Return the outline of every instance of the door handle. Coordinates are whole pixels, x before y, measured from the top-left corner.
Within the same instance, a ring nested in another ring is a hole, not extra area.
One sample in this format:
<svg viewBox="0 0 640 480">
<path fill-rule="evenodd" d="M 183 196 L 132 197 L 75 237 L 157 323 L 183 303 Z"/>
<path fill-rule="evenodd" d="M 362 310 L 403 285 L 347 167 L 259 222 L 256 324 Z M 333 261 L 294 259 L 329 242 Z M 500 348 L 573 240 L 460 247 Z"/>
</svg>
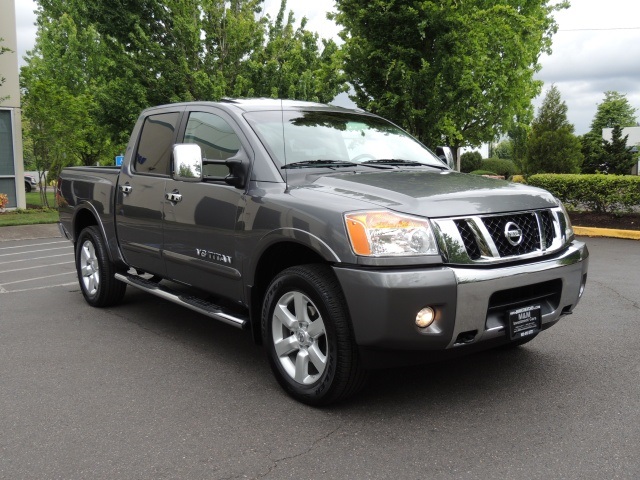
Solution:
<svg viewBox="0 0 640 480">
<path fill-rule="evenodd" d="M 182 199 L 182 195 L 178 193 L 174 192 L 170 192 L 172 193 L 167 193 L 165 194 L 165 198 L 171 202 L 174 203 L 180 202 Z"/>
<path fill-rule="evenodd" d="M 132 191 L 132 186 L 131 186 L 127 184 L 123 185 L 120 185 L 119 187 L 120 191 L 126 195 L 131 193 Z"/>
</svg>

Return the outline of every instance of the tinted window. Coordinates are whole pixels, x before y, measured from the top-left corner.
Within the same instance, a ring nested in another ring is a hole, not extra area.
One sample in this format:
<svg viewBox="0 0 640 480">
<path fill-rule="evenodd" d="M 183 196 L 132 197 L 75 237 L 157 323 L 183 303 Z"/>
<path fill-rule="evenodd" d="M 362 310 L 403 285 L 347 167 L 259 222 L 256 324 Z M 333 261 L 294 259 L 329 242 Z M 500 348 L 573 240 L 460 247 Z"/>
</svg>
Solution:
<svg viewBox="0 0 640 480">
<path fill-rule="evenodd" d="M 401 129 L 381 118 L 344 112 L 322 111 L 267 111 L 246 113 L 245 117 L 278 164 L 283 165 L 298 162 L 325 160 L 330 160 L 357 163 L 384 161 L 391 159 L 403 160 L 441 167 L 442 163 L 434 154 Z"/>
<path fill-rule="evenodd" d="M 174 134 L 179 117 L 179 112 L 174 112 L 170 113 L 153 115 L 146 118 L 143 127 L 139 143 L 135 161 L 135 171 L 139 173 L 160 174 L 168 175 L 170 172 L 170 162 L 172 150 Z"/>
<path fill-rule="evenodd" d="M 240 140 L 231 127 L 225 120 L 215 114 L 198 112 L 190 113 L 185 135 L 184 143 L 196 143 L 201 147 L 204 158 L 214 160 L 225 160 L 235 155 L 241 147 Z"/>
</svg>

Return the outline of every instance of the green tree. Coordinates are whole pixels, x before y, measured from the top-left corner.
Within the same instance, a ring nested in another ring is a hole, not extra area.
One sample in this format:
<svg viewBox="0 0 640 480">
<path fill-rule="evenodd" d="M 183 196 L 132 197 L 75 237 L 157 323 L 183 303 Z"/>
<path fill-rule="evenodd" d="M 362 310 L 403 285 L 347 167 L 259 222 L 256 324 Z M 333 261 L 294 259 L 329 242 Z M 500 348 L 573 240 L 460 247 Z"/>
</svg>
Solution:
<svg viewBox="0 0 640 480">
<path fill-rule="evenodd" d="M 506 139 L 499 142 L 493 149 L 492 154 L 496 157 L 502 159 L 506 159 L 511 160 L 513 157 L 513 144 L 510 139 Z"/>
<path fill-rule="evenodd" d="M 460 171 L 464 173 L 469 173 L 476 170 L 480 170 L 482 163 L 482 156 L 480 152 L 476 151 L 469 151 L 461 154 L 461 166 Z"/>
<path fill-rule="evenodd" d="M 637 120 L 635 115 L 636 109 L 631 106 L 628 101 L 625 94 L 621 94 L 615 91 L 604 91 L 605 97 L 602 103 L 597 105 L 597 110 L 591 125 L 591 132 L 602 136 L 602 130 L 605 128 L 614 128 L 616 125 L 621 127 L 636 126 Z"/>
<path fill-rule="evenodd" d="M 525 167 L 528 149 L 528 139 L 531 128 L 530 126 L 532 115 L 529 113 L 523 116 L 517 115 L 515 118 L 513 123 L 508 132 L 508 136 L 512 146 L 512 159 L 517 168 L 521 172 L 525 172 Z"/>
<path fill-rule="evenodd" d="M 38 153 L 34 153 L 36 163 L 46 169 L 55 171 L 68 164 L 95 165 L 112 147 L 108 127 L 99 121 L 97 113 L 100 109 L 98 99 L 104 86 L 102 79 L 106 60 L 98 34 L 93 28 L 79 28 L 71 16 L 65 14 L 54 22 L 42 16 L 39 20 L 40 27 L 34 50 L 28 54 L 27 65 L 21 69 L 21 82 L 23 90 L 23 109 L 30 126 L 31 144 Z"/>
<path fill-rule="evenodd" d="M 263 0 L 105 0 L 98 3 L 81 0 L 40 0 L 38 15 L 38 41 L 23 70 L 23 87 L 36 148 L 36 137 L 48 142 L 56 140 L 55 147 L 45 152 L 54 171 L 65 163 L 93 164 L 97 161 L 113 163 L 113 155 L 124 149 L 131 129 L 141 110 L 149 106 L 179 101 L 216 100 L 226 96 L 269 96 L 326 101 L 345 89 L 334 41 L 324 41 L 322 49 L 318 47 L 318 35 L 305 29 L 306 19 L 295 29 L 293 14 L 286 15 L 286 1 L 282 0 L 280 13 L 275 21 L 260 15 Z"/>
<path fill-rule="evenodd" d="M 612 137 L 610 141 L 603 140 L 603 149 L 604 153 L 602 165 L 602 170 L 604 173 L 624 175 L 629 174 L 636 161 L 635 157 L 627 146 L 628 135 L 622 137 L 622 129 L 619 125 L 615 125 L 612 131 Z"/>
<path fill-rule="evenodd" d="M 548 91 L 539 110 L 537 117 L 533 120 L 530 135 L 528 141 L 528 153 L 524 171 L 529 175 L 539 173 L 579 173 L 582 160 L 581 145 L 579 139 L 573 134 L 574 126 L 567 121 L 567 107 L 565 102 L 561 100 L 561 94 L 554 84 Z"/>
<path fill-rule="evenodd" d="M 580 137 L 581 146 L 581 150 L 583 157 L 583 162 L 580 173 L 591 174 L 603 172 L 605 151 L 604 153 L 602 134 L 600 133 L 587 132 L 587 133 Z"/>
<path fill-rule="evenodd" d="M 251 73 L 248 90 L 236 92 L 240 95 L 272 97 L 314 101 L 326 103 L 330 101 L 339 93 L 348 89 L 339 62 L 337 45 L 331 40 L 322 40 L 322 52 L 318 46 L 319 35 L 306 30 L 306 18 L 302 19 L 300 27 L 295 28 L 295 19 L 293 12 L 289 12 L 285 24 L 286 0 L 282 0 L 280 9 L 274 21 L 267 25 L 267 41 L 264 48 L 256 50 L 249 61 L 249 69 Z"/>
<path fill-rule="evenodd" d="M 552 15 L 554 11 L 569 7 L 567 2 L 552 3 L 546 0 L 529 1 L 507 0 L 496 2 L 481 0 L 456 1 L 400 0 L 336 0 L 337 12 L 333 17 L 342 27 L 344 70 L 355 91 L 353 98 L 359 106 L 393 119 L 425 143 L 434 146 L 443 142 L 454 147 L 482 144 L 509 130 L 515 117 L 531 110 L 531 100 L 540 92 L 541 82 L 534 80 L 534 74 L 539 68 L 538 60 L 541 53 L 550 51 L 551 37 L 557 27 Z"/>
</svg>

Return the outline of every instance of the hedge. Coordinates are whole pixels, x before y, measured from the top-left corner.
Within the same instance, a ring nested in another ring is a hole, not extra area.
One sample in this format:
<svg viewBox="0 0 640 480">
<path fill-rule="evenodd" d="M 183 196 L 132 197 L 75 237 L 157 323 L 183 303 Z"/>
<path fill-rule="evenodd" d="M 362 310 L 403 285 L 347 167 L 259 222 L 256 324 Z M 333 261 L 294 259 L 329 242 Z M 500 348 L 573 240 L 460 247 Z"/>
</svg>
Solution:
<svg viewBox="0 0 640 480">
<path fill-rule="evenodd" d="M 527 184 L 546 189 L 570 207 L 596 212 L 610 213 L 626 211 L 628 212 L 640 206 L 640 176 L 591 174 L 536 174 L 527 179 Z"/>
<path fill-rule="evenodd" d="M 517 168 L 511 160 L 495 158 L 483 159 L 480 169 L 490 171 L 496 172 L 497 174 L 508 178 L 517 173 Z"/>
</svg>

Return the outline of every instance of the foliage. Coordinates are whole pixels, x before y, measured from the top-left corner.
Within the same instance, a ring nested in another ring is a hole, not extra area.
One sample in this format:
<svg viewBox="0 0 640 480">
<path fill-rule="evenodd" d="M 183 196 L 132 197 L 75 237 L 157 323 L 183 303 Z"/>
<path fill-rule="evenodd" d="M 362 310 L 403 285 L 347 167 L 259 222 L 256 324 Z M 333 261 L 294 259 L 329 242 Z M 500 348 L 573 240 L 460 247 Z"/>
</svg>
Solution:
<svg viewBox="0 0 640 480">
<path fill-rule="evenodd" d="M 597 105 L 597 110 L 591 125 L 591 132 L 601 137 L 603 128 L 612 128 L 616 126 L 624 127 L 635 126 L 637 122 L 635 114 L 637 110 L 631 106 L 628 101 L 625 94 L 621 94 L 615 91 L 604 91 L 605 97 L 602 103 Z"/>
<path fill-rule="evenodd" d="M 574 126 L 567 121 L 567 107 L 565 102 L 561 100 L 560 92 L 554 84 L 546 94 L 537 116 L 532 122 L 531 131 L 528 141 L 528 148 L 525 169 L 526 174 L 545 173 L 579 173 L 582 161 L 581 145 L 578 138 L 573 134 Z"/>
<path fill-rule="evenodd" d="M 511 181 L 515 183 L 525 184 L 527 183 L 525 177 L 522 175 L 513 175 L 510 180 Z"/>
<path fill-rule="evenodd" d="M 492 156 L 502 159 L 512 160 L 513 156 L 513 142 L 509 139 L 505 139 L 498 143 L 492 150 Z"/>
<path fill-rule="evenodd" d="M 9 202 L 8 196 L 6 194 L 2 193 L 0 193 L 0 208 L 5 208 Z"/>
<path fill-rule="evenodd" d="M 96 165 L 100 160 L 112 155 L 115 150 L 111 140 L 111 133 L 107 125 L 101 121 L 99 98 L 104 87 L 102 81 L 107 63 L 104 45 L 93 28 L 80 28 L 70 15 L 64 14 L 56 20 L 40 15 L 38 33 L 34 50 L 28 54 L 26 66 L 21 70 L 21 83 L 24 91 L 23 100 L 25 148 L 26 156 L 39 173 L 41 180 L 46 170 L 55 178 L 60 169 L 68 165 Z M 42 195 L 43 204 L 48 207 L 47 198 Z"/>
<path fill-rule="evenodd" d="M 595 174 L 591 175 L 561 175 L 542 174 L 529 177 L 528 184 L 546 189 L 566 204 L 574 208 L 580 208 L 596 212 L 608 212 L 631 211 L 640 205 L 640 177 L 628 175 L 624 176 Z"/>
<path fill-rule="evenodd" d="M 428 145 L 451 145 L 455 151 L 460 146 L 477 145 L 489 141 L 510 127 L 515 116 L 526 113 L 531 107 L 531 100 L 539 93 L 541 82 L 534 80 L 534 74 L 539 68 L 538 60 L 541 52 L 550 52 L 551 36 L 557 30 L 552 12 L 569 7 L 567 2 L 505 0 L 500 2 L 446 0 L 442 1 L 384 0 L 336 0 L 338 13 L 332 16 L 343 28 L 340 36 L 344 40 L 343 53 L 345 74 L 355 90 L 353 98 L 359 106 L 392 119 Z"/>
<path fill-rule="evenodd" d="M 628 135 L 622 137 L 622 129 L 619 125 L 613 126 L 611 141 L 603 141 L 604 158 L 603 159 L 603 172 L 606 173 L 622 175 L 629 174 L 632 168 L 635 164 L 636 160 L 633 154 L 627 146 Z"/>
<path fill-rule="evenodd" d="M 604 171 L 603 170 L 604 152 L 602 134 L 598 133 L 589 132 L 579 138 L 581 145 L 581 151 L 583 155 L 583 163 L 581 169 L 581 173 L 592 174 Z"/>
<path fill-rule="evenodd" d="M 508 136 L 512 147 L 512 159 L 516 165 L 519 171 L 525 171 L 526 162 L 528 150 L 528 139 L 531 128 L 530 126 L 533 118 L 533 114 L 530 110 L 523 115 L 518 115 L 516 116 L 512 125 L 508 132 Z"/>
<path fill-rule="evenodd" d="M 517 173 L 517 169 L 515 165 L 511 160 L 496 158 L 483 159 L 481 167 L 483 170 L 487 170 L 495 172 L 499 175 L 508 178 Z"/>
<path fill-rule="evenodd" d="M 495 172 L 484 170 L 478 169 L 480 170 L 475 170 L 471 172 L 470 173 L 474 175 L 482 175 L 497 176 L 499 175 Z"/>
<path fill-rule="evenodd" d="M 320 49 L 317 34 L 307 31 L 305 18 L 296 29 L 294 16 L 286 13 L 286 0 L 282 0 L 279 14 L 273 22 L 269 16 L 260 16 L 262 0 L 151 0 L 86 2 L 82 0 L 39 0 L 37 42 L 22 70 L 25 112 L 32 141 L 32 150 L 27 156 L 33 158 L 39 169 L 49 169 L 53 176 L 65 164 L 112 164 L 115 155 L 124 151 L 131 130 L 141 110 L 149 106 L 190 100 L 217 100 L 227 96 L 265 96 L 327 102 L 346 88 L 338 61 L 336 43 L 324 40 Z"/>
<path fill-rule="evenodd" d="M 475 170 L 480 170 L 482 161 L 482 156 L 480 152 L 476 151 L 472 151 L 470 152 L 466 152 L 462 154 L 460 160 L 461 164 L 460 171 L 464 173 L 469 173 Z"/>
</svg>

